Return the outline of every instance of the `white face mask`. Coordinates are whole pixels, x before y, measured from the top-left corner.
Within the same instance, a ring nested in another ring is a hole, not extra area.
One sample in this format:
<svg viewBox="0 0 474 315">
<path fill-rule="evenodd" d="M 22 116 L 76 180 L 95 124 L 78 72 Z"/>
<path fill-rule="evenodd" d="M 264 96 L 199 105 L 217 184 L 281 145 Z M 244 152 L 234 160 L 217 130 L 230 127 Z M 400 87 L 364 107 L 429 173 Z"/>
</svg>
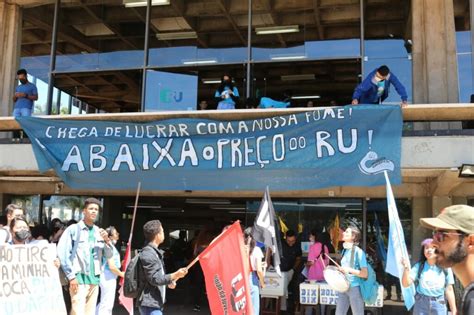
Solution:
<svg viewBox="0 0 474 315">
<path fill-rule="evenodd" d="M 353 243 L 344 242 L 343 244 L 343 248 L 346 249 L 352 249 L 353 245 Z"/>
</svg>

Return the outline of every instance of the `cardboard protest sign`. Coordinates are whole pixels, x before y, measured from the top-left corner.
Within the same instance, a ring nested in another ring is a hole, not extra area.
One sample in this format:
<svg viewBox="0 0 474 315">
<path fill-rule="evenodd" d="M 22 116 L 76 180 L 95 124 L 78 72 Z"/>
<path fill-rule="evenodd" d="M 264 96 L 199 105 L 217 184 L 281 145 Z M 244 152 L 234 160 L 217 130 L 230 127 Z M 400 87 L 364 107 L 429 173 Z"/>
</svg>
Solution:
<svg viewBox="0 0 474 315">
<path fill-rule="evenodd" d="M 58 270 L 54 265 L 54 260 L 56 256 L 56 246 L 52 244 L 37 245 L 10 245 L 0 246 L 0 314 L 5 315 L 20 315 L 24 314 L 33 315 L 37 314 L 40 315 L 46 314 L 51 315 L 67 315 L 62 293 Z"/>
</svg>

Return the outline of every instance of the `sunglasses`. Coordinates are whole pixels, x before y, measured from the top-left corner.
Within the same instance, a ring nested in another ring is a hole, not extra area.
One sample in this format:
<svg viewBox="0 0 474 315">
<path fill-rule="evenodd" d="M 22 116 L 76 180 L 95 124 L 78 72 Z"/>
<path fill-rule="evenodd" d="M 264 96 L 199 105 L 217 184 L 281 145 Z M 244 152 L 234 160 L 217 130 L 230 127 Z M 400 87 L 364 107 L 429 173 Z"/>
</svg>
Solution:
<svg viewBox="0 0 474 315">
<path fill-rule="evenodd" d="M 439 231 L 433 231 L 432 235 L 434 240 L 438 242 L 444 242 L 446 235 L 454 235 L 463 236 L 467 235 L 464 233 L 450 232 L 442 231 L 438 230 Z"/>
</svg>

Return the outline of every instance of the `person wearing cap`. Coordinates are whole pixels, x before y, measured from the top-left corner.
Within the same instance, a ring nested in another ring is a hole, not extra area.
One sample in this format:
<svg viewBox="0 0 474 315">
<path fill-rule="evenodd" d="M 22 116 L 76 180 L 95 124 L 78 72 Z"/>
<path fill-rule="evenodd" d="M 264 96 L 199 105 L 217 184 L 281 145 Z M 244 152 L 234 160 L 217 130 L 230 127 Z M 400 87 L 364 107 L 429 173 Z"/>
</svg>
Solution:
<svg viewBox="0 0 474 315">
<path fill-rule="evenodd" d="M 433 244 L 436 248 L 437 256 L 436 261 L 439 266 L 443 268 L 451 267 L 455 275 L 459 279 L 465 290 L 463 296 L 459 313 L 465 315 L 474 314 L 474 207 L 463 205 L 454 205 L 443 209 L 437 217 L 433 218 L 421 218 L 419 223 L 423 226 L 434 230 L 433 235 Z"/>
<path fill-rule="evenodd" d="M 352 105 L 363 104 L 381 104 L 389 95 L 390 85 L 393 85 L 400 96 L 402 101 L 401 106 L 403 107 L 407 105 L 408 96 L 405 88 L 395 75 L 386 65 L 383 65 L 372 71 L 354 90 L 352 98 Z"/>
<path fill-rule="evenodd" d="M 451 268 L 443 269 L 436 265 L 436 250 L 433 244 L 433 239 L 429 238 L 424 240 L 421 244 L 420 260 L 410 269 L 408 260 L 404 259 L 402 262 L 404 269 L 402 280 L 403 287 L 408 287 L 414 284 L 416 289 L 415 304 L 413 310 L 413 315 L 432 314 L 443 315 L 447 314 L 446 300 L 448 300 L 451 310 L 451 314 L 456 315 L 457 312 L 453 287 L 454 281 L 453 274 Z"/>
</svg>

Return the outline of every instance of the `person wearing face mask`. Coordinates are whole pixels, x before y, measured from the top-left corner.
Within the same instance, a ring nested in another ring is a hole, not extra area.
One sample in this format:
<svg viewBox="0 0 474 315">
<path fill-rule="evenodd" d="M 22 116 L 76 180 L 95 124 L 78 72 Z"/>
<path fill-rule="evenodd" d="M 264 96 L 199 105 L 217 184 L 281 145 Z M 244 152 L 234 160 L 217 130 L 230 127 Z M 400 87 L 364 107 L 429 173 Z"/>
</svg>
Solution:
<svg viewBox="0 0 474 315">
<path fill-rule="evenodd" d="M 96 315 L 111 314 L 114 304 L 116 289 L 117 277 L 124 277 L 124 272 L 120 270 L 120 254 L 115 245 L 119 239 L 119 234 L 115 227 L 111 226 L 104 230 L 106 231 L 111 242 L 114 246 L 112 246 L 113 256 L 107 260 L 103 256 L 102 271 L 100 277 L 100 281 L 99 285 L 100 289 L 100 301 L 96 308 Z"/>
<path fill-rule="evenodd" d="M 12 236 L 12 238 L 10 242 L 12 245 L 23 245 L 28 243 L 31 236 L 31 234 L 26 218 L 23 216 L 16 216 L 18 217 L 14 217 L 10 223 L 10 229 Z"/>
<path fill-rule="evenodd" d="M 335 315 L 346 315 L 350 306 L 353 315 L 364 315 L 364 303 L 359 286 L 359 278 L 366 279 L 368 274 L 366 254 L 358 245 L 361 235 L 360 229 L 355 226 L 350 226 L 343 232 L 343 246 L 344 250 L 342 255 L 340 271 L 345 274 L 350 285 L 349 290 L 343 293 L 341 292 L 338 293 L 338 298 Z"/>
<path fill-rule="evenodd" d="M 13 97 L 14 106 L 13 115 L 15 117 L 27 116 L 31 116 L 33 109 L 34 101 L 38 100 L 38 94 L 37 87 L 32 83 L 28 81 L 27 76 L 27 72 L 24 68 L 17 71 L 17 77 L 21 84 L 16 87 L 14 96 Z"/>
<path fill-rule="evenodd" d="M 309 237 L 310 245 L 308 253 L 308 258 L 306 263 L 307 273 L 307 279 L 317 281 L 324 281 L 324 277 L 323 272 L 324 268 L 329 264 L 329 260 L 327 256 L 329 253 L 328 247 L 320 242 L 317 238 L 317 234 L 316 230 L 311 230 Z M 313 308 L 315 309 L 318 307 L 309 305 L 305 307 L 305 315 L 311 315 L 313 312 Z M 320 314 L 325 314 L 325 305 L 321 304 Z"/>
<path fill-rule="evenodd" d="M 235 109 L 239 99 L 239 93 L 237 89 L 234 85 L 232 81 L 232 77 L 230 75 L 224 74 L 221 80 L 221 84 L 215 93 L 215 98 L 218 103 L 217 110 Z"/>
<path fill-rule="evenodd" d="M 448 300 L 451 310 L 451 314 L 456 315 L 457 311 L 453 289 L 454 279 L 451 268 L 443 269 L 436 265 L 436 250 L 433 244 L 433 239 L 425 239 L 421 244 L 420 260 L 410 269 L 408 259 L 401 260 L 404 267 L 402 279 L 402 286 L 408 287 L 414 284 L 416 289 L 415 304 L 413 310 L 413 315 L 420 315 L 424 314 L 435 315 L 447 314 L 446 298 Z"/>
<path fill-rule="evenodd" d="M 407 105 L 408 96 L 405 88 L 395 75 L 386 65 L 383 65 L 371 72 L 355 89 L 352 98 L 352 105 L 363 104 L 381 104 L 389 95 L 390 85 L 393 85 L 400 96 L 402 101 L 401 106 L 403 107 Z"/>
<path fill-rule="evenodd" d="M 310 244 L 307 261 L 306 265 L 308 269 L 308 275 L 307 279 L 309 280 L 324 281 L 323 271 L 325 267 L 329 264 L 329 259 L 327 258 L 328 250 L 327 246 L 323 244 L 317 240 L 317 234 L 315 230 L 311 230 L 309 237 Z"/>
</svg>

